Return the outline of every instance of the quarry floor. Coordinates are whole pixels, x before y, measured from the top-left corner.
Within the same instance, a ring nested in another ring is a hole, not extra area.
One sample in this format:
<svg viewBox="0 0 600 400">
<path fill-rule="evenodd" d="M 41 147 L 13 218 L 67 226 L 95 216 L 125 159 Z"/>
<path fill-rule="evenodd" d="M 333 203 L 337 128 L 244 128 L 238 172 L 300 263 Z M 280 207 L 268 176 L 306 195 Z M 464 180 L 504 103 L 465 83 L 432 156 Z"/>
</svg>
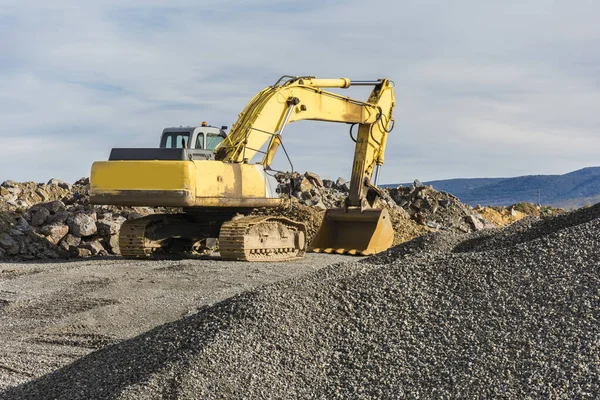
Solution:
<svg viewBox="0 0 600 400">
<path fill-rule="evenodd" d="M 292 262 L 254 263 L 225 261 L 214 259 L 156 260 L 142 261 L 111 258 L 67 261 L 0 263 L 0 390 L 26 382 L 53 371 L 97 349 L 138 335 L 159 325 L 196 313 L 199 309 L 258 286 L 302 275 L 331 264 L 357 259 L 349 256 L 317 254 L 307 254 L 304 259 Z"/>
</svg>

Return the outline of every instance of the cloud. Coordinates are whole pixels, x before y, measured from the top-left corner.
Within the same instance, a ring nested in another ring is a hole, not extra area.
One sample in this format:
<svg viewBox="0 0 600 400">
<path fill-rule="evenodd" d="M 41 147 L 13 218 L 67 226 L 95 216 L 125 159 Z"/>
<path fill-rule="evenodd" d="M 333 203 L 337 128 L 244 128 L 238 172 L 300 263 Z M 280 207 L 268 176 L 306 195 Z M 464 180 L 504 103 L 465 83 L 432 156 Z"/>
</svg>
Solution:
<svg viewBox="0 0 600 400">
<path fill-rule="evenodd" d="M 106 158 L 111 146 L 154 147 L 163 126 L 194 125 L 206 120 L 215 125 L 231 125 L 250 97 L 285 74 L 360 79 L 391 78 L 397 86 L 396 129 L 390 134 L 381 183 L 474 176 L 505 176 L 536 173 L 559 173 L 599 163 L 593 150 L 600 146 L 598 107 L 600 103 L 600 26 L 596 22 L 600 5 L 593 1 L 553 2 L 541 1 L 411 1 L 333 2 L 260 0 L 242 4 L 232 0 L 175 0 L 168 3 L 136 0 L 125 3 L 114 0 L 81 2 L 61 0 L 52 2 L 4 1 L 0 10 L 0 179 L 46 181 L 53 176 L 71 181 L 88 174 L 93 160 Z M 299 122 L 286 131 L 285 143 L 297 170 L 313 170 L 331 178 L 350 175 L 353 148 L 345 125 Z M 368 91 L 351 89 L 343 94 L 366 99 Z M 284 154 L 278 154 L 276 164 L 288 168 Z"/>
</svg>

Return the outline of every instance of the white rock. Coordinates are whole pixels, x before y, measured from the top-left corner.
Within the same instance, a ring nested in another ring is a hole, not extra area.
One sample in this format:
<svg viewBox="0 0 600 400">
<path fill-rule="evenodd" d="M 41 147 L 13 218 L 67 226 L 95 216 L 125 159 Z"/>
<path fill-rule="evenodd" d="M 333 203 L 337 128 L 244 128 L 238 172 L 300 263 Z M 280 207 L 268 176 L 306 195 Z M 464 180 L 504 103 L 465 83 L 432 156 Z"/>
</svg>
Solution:
<svg viewBox="0 0 600 400">
<path fill-rule="evenodd" d="M 81 213 L 67 219 L 67 223 L 70 229 L 71 234 L 77 237 L 84 237 L 94 235 L 97 231 L 97 227 L 93 217 L 90 215 Z"/>
</svg>

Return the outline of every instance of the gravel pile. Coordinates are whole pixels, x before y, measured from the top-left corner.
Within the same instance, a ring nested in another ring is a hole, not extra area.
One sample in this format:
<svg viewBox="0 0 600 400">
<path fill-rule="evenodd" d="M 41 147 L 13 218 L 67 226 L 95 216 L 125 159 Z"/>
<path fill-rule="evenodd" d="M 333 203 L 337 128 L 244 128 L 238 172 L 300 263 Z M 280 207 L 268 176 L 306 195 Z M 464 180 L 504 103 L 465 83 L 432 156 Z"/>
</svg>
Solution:
<svg viewBox="0 0 600 400">
<path fill-rule="evenodd" d="M 505 229 L 473 234 L 436 233 L 396 247 L 380 255 L 355 263 L 330 266 L 305 277 L 283 282 L 236 296 L 174 323 L 163 325 L 138 337 L 101 349 L 54 373 L 1 394 L 5 399 L 98 398 L 143 399 L 166 398 L 456 398 L 597 398 L 600 394 L 600 320 L 600 205 L 555 217 L 525 221 Z"/>
</svg>

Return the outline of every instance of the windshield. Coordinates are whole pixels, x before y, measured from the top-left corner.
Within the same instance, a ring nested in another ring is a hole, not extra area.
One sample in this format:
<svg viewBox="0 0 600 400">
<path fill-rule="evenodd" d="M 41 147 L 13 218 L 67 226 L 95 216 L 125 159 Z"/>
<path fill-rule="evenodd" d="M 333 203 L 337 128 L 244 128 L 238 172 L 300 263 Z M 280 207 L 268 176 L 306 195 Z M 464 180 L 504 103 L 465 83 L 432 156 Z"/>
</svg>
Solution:
<svg viewBox="0 0 600 400">
<path fill-rule="evenodd" d="M 187 148 L 189 140 L 190 132 L 170 132 L 164 134 L 162 139 L 161 148 Z"/>
<path fill-rule="evenodd" d="M 207 135 L 206 142 L 206 146 L 208 150 L 214 150 L 217 145 L 224 139 L 221 135 L 208 133 Z"/>
</svg>

